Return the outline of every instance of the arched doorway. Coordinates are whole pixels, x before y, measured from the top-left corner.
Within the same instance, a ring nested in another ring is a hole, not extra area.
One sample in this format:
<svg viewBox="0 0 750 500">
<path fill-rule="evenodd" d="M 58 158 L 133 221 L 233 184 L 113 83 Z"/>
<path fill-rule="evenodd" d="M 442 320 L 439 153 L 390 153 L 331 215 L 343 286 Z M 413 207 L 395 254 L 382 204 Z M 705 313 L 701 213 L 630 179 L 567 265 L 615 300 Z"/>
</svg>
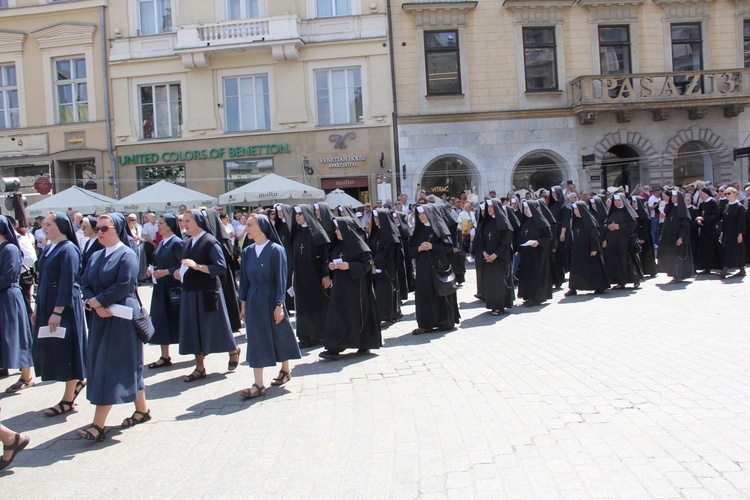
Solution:
<svg viewBox="0 0 750 500">
<path fill-rule="evenodd" d="M 603 157 L 602 162 L 602 188 L 605 189 L 609 187 L 627 187 L 626 190 L 630 192 L 640 181 L 640 161 L 638 152 L 628 145 L 619 144 L 610 148 Z"/>
<path fill-rule="evenodd" d="M 698 180 L 713 180 L 714 176 L 713 159 L 710 153 L 704 145 L 696 141 L 688 141 L 679 148 L 675 156 L 674 163 L 673 178 L 675 186 L 682 186 Z"/>
<path fill-rule="evenodd" d="M 478 170 L 467 160 L 459 156 L 450 155 L 437 158 L 430 163 L 423 172 L 421 182 L 421 187 L 428 195 L 433 194 L 439 197 L 443 194 L 450 196 L 457 196 L 464 192 L 476 195 L 478 183 Z"/>
<path fill-rule="evenodd" d="M 513 190 L 526 189 L 536 191 L 541 188 L 549 189 L 553 186 L 557 186 L 561 185 L 564 179 L 564 173 L 557 159 L 548 153 L 542 152 L 533 152 L 523 157 L 518 163 L 513 175 Z"/>
</svg>

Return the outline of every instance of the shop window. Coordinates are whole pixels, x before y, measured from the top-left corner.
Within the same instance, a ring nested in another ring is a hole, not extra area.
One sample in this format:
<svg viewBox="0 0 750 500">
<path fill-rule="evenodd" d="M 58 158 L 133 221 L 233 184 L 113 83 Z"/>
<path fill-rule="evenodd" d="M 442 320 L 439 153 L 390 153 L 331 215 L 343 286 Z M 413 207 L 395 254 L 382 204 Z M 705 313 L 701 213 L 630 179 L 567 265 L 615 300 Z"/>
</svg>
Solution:
<svg viewBox="0 0 750 500">
<path fill-rule="evenodd" d="M 15 65 L 10 65 L 0 66 L 0 129 L 11 129 L 20 127 L 18 96 Z"/>
<path fill-rule="evenodd" d="M 270 126 L 270 114 L 268 76 L 248 76 L 246 77 L 233 77 L 224 79 L 224 85 L 226 121 L 226 128 L 228 132 L 261 130 L 268 130 Z"/>
<path fill-rule="evenodd" d="M 427 82 L 427 95 L 450 95 L 461 94 L 460 63 L 458 36 L 458 30 L 448 31 L 428 31 L 424 32 L 425 52 L 425 63 Z"/>
<path fill-rule="evenodd" d="M 86 61 L 84 57 L 79 58 L 61 59 L 55 61 L 55 81 L 58 117 L 58 123 L 88 122 L 89 115 L 86 67 Z"/>
<path fill-rule="evenodd" d="M 259 0 L 227 0 L 227 6 L 228 18 L 231 20 L 247 19 L 260 17 Z"/>
<path fill-rule="evenodd" d="M 165 84 L 147 85 L 139 87 L 139 93 L 141 116 L 141 137 L 145 139 L 173 137 L 180 137 L 182 124 L 181 87 L 177 82 L 172 84 Z"/>
<path fill-rule="evenodd" d="M 316 9 L 317 17 L 331 17 L 352 15 L 352 11 L 351 0 L 316 0 Z"/>
<path fill-rule="evenodd" d="M 524 59 L 526 92 L 553 91 L 558 91 L 556 50 L 555 27 L 530 27 L 523 30 Z"/>
<path fill-rule="evenodd" d="M 363 111 L 361 77 L 360 67 L 350 68 L 319 70 L 315 71 L 315 82 L 317 117 L 317 125 L 323 126 L 330 125 L 362 123 L 363 119 Z"/>
<path fill-rule="evenodd" d="M 185 164 L 176 164 L 172 165 L 158 165 L 137 167 L 137 189 L 140 190 L 151 185 L 163 180 L 182 186 L 186 186 Z"/>
<path fill-rule="evenodd" d="M 254 158 L 252 159 L 234 160 L 225 162 L 225 169 L 226 187 L 228 191 L 235 189 L 274 172 L 273 158 Z"/>
<path fill-rule="evenodd" d="M 172 0 L 138 0 L 138 4 L 140 24 L 139 35 L 147 35 L 170 32 L 173 31 L 172 8 Z"/>
</svg>

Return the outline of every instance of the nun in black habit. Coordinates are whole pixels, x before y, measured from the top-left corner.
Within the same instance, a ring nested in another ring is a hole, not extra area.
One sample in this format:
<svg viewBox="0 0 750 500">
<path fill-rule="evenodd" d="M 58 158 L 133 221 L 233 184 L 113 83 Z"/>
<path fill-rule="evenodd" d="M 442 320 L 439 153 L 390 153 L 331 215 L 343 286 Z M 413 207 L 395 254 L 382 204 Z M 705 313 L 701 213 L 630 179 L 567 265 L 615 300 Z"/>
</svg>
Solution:
<svg viewBox="0 0 750 500">
<path fill-rule="evenodd" d="M 234 251 L 234 244 L 221 221 L 221 216 L 213 207 L 206 210 L 204 215 L 214 237 L 220 244 L 226 264 L 226 272 L 220 276 L 221 284 L 232 331 L 236 332 L 240 330 L 241 326 L 236 274 L 233 257 Z"/>
<path fill-rule="evenodd" d="M 433 266 L 442 269 L 447 269 L 450 264 L 453 246 L 453 242 L 448 227 L 435 205 L 418 205 L 414 233 L 410 241 L 409 251 L 410 257 L 416 261 L 415 297 L 417 328 L 410 333 L 417 335 L 430 332 L 436 329 L 445 331 L 453 329 L 460 319 L 456 293 L 445 296 L 438 296 L 434 289 L 433 278 Z"/>
<path fill-rule="evenodd" d="M 614 289 L 623 289 L 627 283 L 634 283 L 634 289 L 639 287 L 642 274 L 632 248 L 634 232 L 637 226 L 637 215 L 623 193 L 615 193 L 605 223 L 607 230 L 602 244 L 607 274 Z"/>
<path fill-rule="evenodd" d="M 578 290 L 592 290 L 597 294 L 603 293 L 605 289 L 609 288 L 609 278 L 607 277 L 598 228 L 598 223 L 585 202 L 579 201 L 574 203 L 571 236 L 571 256 L 569 282 L 569 289 L 564 296 L 576 295 Z"/>
<path fill-rule="evenodd" d="M 565 280 L 565 269 L 563 263 L 564 259 L 562 255 L 558 255 L 558 249 L 561 244 L 558 238 L 553 238 L 550 251 L 550 277 L 553 288 L 560 288 Z M 549 223 L 552 229 L 557 228 L 557 223 L 554 216 L 543 199 L 537 200 L 538 205 L 538 209 Z M 563 247 L 568 246 L 563 244 Z"/>
<path fill-rule="evenodd" d="M 329 238 L 329 241 L 335 242 L 336 238 L 335 231 L 335 226 L 333 221 L 334 215 L 327 203 L 323 202 L 313 203 L 314 214 L 316 218 L 325 231 Z"/>
<path fill-rule="evenodd" d="M 485 262 L 483 255 L 483 246 L 481 236 L 484 230 L 484 226 L 487 224 L 490 217 L 487 210 L 487 202 L 486 200 L 479 203 L 477 210 L 476 219 L 475 237 L 471 249 L 474 258 L 476 277 L 476 285 L 477 291 L 474 297 L 482 301 L 485 300 L 484 274 L 483 270 Z"/>
<path fill-rule="evenodd" d="M 671 200 L 665 207 L 666 217 L 662 229 L 659 245 L 659 269 L 673 279 L 669 283 L 677 283 L 692 276 L 694 271 L 690 243 L 690 215 L 684 200 L 683 193 L 675 189 L 671 193 Z"/>
<path fill-rule="evenodd" d="M 721 278 L 726 278 L 728 274 L 729 269 L 737 268 L 738 270 L 733 276 L 745 276 L 745 258 L 743 234 L 745 228 L 746 210 L 738 200 L 738 193 L 732 186 L 726 189 L 727 204 L 724 210 L 721 225 L 721 242 L 724 250 L 723 255 L 723 268 L 720 274 Z"/>
<path fill-rule="evenodd" d="M 334 218 L 337 239 L 331 248 L 328 266 L 333 275 L 332 280 L 333 284 L 326 317 L 323 340 L 326 350 L 318 355 L 322 358 L 332 360 L 338 359 L 340 352 L 348 348 L 358 349 L 357 354 L 367 354 L 370 349 L 379 349 L 383 343 L 372 281 L 373 262 L 370 250 L 361 235 L 358 220 L 347 217 Z"/>
<path fill-rule="evenodd" d="M 603 241 L 606 234 L 606 220 L 608 216 L 608 208 L 604 197 L 600 195 L 596 195 L 590 199 L 590 204 L 591 212 L 597 222 L 600 241 Z"/>
<path fill-rule="evenodd" d="M 368 241 L 373 261 L 373 281 L 379 320 L 392 323 L 397 321 L 402 317 L 401 313 L 397 271 L 396 267 L 397 261 L 397 255 L 400 250 L 400 236 L 391 215 L 390 211 L 383 209 L 375 209 L 373 213 L 373 223 Z"/>
<path fill-rule="evenodd" d="M 505 212 L 497 199 L 487 200 L 487 214 L 478 236 L 481 240 L 482 253 L 478 258 L 484 261 L 482 268 L 486 308 L 491 310 L 493 317 L 504 313 L 506 308 L 512 307 L 515 297 L 515 292 L 512 273 L 511 275 L 514 232 Z"/>
<path fill-rule="evenodd" d="M 519 284 L 518 291 L 518 296 L 524 300 L 524 305 L 529 306 L 538 305 L 552 298 L 552 286 L 549 267 L 550 263 L 549 255 L 551 248 L 554 233 L 549 223 L 537 208 L 538 204 L 535 200 L 523 201 L 523 207 L 525 218 L 520 230 L 518 252 L 520 256 L 520 263 L 518 273 Z"/>
<path fill-rule="evenodd" d="M 396 254 L 396 270 L 397 274 L 400 299 L 402 301 L 408 300 L 408 293 L 413 290 L 414 285 L 413 280 L 413 268 L 411 263 L 411 259 L 407 259 L 406 255 L 408 247 L 408 242 L 411 235 L 411 232 L 403 214 L 398 212 L 392 212 L 392 217 L 399 234 L 399 247 Z"/>
<path fill-rule="evenodd" d="M 281 204 L 275 204 L 275 219 L 273 222 L 276 232 L 285 251 L 287 258 L 287 279 L 286 290 L 292 287 L 293 273 L 292 252 L 294 220 L 294 209 L 291 205 Z M 287 293 L 285 295 L 285 303 L 288 311 L 295 310 L 294 297 Z"/>
<path fill-rule="evenodd" d="M 696 254 L 697 268 L 702 270 L 702 274 L 710 274 L 711 269 L 721 269 L 721 246 L 719 242 L 719 232 L 717 228 L 721 218 L 721 214 L 718 202 L 713 197 L 709 189 L 704 187 L 697 192 L 701 200 L 699 207 L 700 215 L 696 219 L 699 229 L 699 242 Z"/>
<path fill-rule="evenodd" d="M 319 345 L 325 323 L 325 317 L 328 305 L 331 282 L 329 275 L 328 260 L 330 241 L 329 236 L 315 216 L 312 207 L 305 205 L 294 206 L 295 213 L 292 250 L 290 258 L 293 262 L 293 284 L 296 312 L 296 333 L 301 349 Z"/>
<path fill-rule="evenodd" d="M 653 242 L 650 230 L 651 220 L 645 202 L 641 196 L 634 196 L 631 203 L 638 217 L 637 223 L 636 234 L 641 244 L 640 259 L 644 274 L 653 277 L 657 275 L 657 267 L 655 257 Z"/>
<path fill-rule="evenodd" d="M 567 203 L 567 198 L 561 186 L 553 186 L 550 190 L 550 202 L 549 209 L 555 221 L 555 225 L 551 226 L 553 229 L 553 236 L 557 243 L 554 248 L 556 253 L 554 265 L 560 269 L 553 271 L 555 277 L 562 275 L 564 280 L 564 276 L 569 268 L 569 250 L 568 246 L 571 221 L 571 211 L 570 207 Z"/>
</svg>

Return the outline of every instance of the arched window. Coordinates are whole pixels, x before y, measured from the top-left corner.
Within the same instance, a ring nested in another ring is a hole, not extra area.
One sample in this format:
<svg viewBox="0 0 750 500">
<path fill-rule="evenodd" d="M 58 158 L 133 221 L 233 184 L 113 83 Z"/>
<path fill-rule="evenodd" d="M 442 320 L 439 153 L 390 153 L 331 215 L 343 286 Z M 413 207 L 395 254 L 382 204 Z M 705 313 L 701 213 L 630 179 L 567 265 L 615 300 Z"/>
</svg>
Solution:
<svg viewBox="0 0 750 500">
<path fill-rule="evenodd" d="M 713 160 L 710 153 L 705 146 L 698 142 L 694 141 L 688 141 L 679 148 L 674 161 L 674 169 L 673 173 L 675 186 L 681 186 L 699 180 L 714 180 L 713 169 Z"/>
<path fill-rule="evenodd" d="M 437 159 L 430 163 L 422 174 L 421 187 L 428 195 L 433 194 L 439 197 L 444 193 L 450 196 L 457 196 L 463 192 L 477 194 L 478 176 L 477 169 L 465 159 L 457 156 L 446 156 Z"/>
<path fill-rule="evenodd" d="M 527 155 L 518 162 L 516 169 L 513 175 L 513 186 L 515 190 L 528 189 L 530 185 L 532 191 L 536 191 L 541 188 L 549 189 L 551 187 L 557 185 L 561 185 L 564 179 L 563 171 L 557 160 L 548 153 L 540 152 L 534 152 Z"/>
</svg>

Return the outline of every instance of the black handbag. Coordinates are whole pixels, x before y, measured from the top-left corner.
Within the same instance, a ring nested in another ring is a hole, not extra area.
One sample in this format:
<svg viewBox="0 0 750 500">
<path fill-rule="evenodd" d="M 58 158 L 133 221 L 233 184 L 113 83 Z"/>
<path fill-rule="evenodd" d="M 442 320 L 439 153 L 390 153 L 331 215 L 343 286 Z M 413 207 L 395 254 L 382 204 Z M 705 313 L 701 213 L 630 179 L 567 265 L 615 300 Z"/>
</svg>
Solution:
<svg viewBox="0 0 750 500">
<path fill-rule="evenodd" d="M 178 305 L 180 303 L 181 299 L 181 287 L 177 286 L 179 287 L 171 287 L 169 290 L 169 299 L 170 303 L 174 305 Z"/>
<path fill-rule="evenodd" d="M 144 344 L 148 343 L 155 333 L 155 329 L 148 313 L 145 308 L 141 307 L 141 314 L 138 318 L 134 316 L 132 320 L 139 338 Z"/>
<path fill-rule="evenodd" d="M 432 265 L 432 271 L 433 283 L 436 295 L 441 296 L 447 296 L 456 293 L 457 288 L 455 281 L 456 277 L 451 265 L 449 265 L 447 269 L 443 269 L 437 268 L 432 260 L 432 256 L 430 254 L 430 258 Z"/>
<path fill-rule="evenodd" d="M 218 289 L 214 290 L 208 290 L 203 292 L 204 304 L 204 311 L 209 312 L 215 312 L 219 310 L 219 295 L 220 291 Z"/>
</svg>

